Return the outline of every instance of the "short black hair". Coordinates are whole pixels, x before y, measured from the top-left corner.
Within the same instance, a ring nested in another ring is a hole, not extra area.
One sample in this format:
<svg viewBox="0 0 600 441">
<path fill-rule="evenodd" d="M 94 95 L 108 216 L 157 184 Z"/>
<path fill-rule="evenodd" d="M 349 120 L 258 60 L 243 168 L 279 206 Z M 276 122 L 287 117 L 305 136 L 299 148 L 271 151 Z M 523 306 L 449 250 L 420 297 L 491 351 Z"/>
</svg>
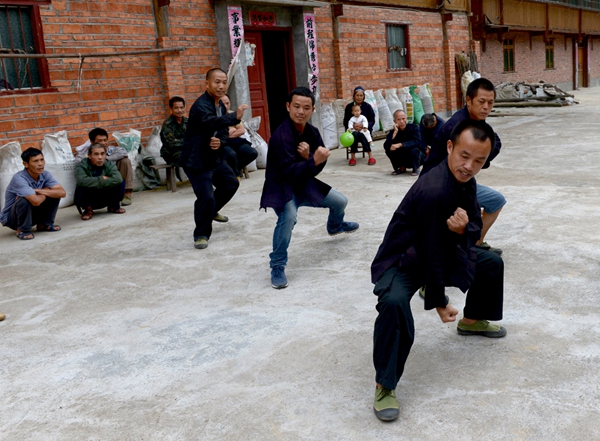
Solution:
<svg viewBox="0 0 600 441">
<path fill-rule="evenodd" d="M 470 83 L 467 88 L 466 96 L 472 99 L 476 98 L 479 88 L 487 91 L 494 91 L 494 100 L 496 97 L 496 93 L 495 88 L 492 82 L 485 78 L 478 78 Z"/>
<path fill-rule="evenodd" d="M 182 102 L 185 107 L 185 99 L 179 96 L 173 96 L 169 101 L 169 107 L 172 109 L 175 103 L 178 102 Z"/>
<path fill-rule="evenodd" d="M 209 81 L 214 73 L 218 71 L 219 71 L 227 75 L 227 72 L 220 68 L 213 68 L 209 70 L 208 70 L 206 74 L 206 81 Z"/>
<path fill-rule="evenodd" d="M 406 116 L 406 112 L 402 109 L 397 109 L 393 114 L 393 119 L 397 118 L 396 117 L 396 114 L 399 112 L 401 112 L 405 114 Z"/>
<path fill-rule="evenodd" d="M 22 152 L 21 157 L 22 161 L 26 163 L 29 163 L 31 158 L 36 156 L 43 155 L 42 151 L 36 148 L 31 147 Z"/>
<path fill-rule="evenodd" d="M 450 135 L 450 140 L 454 146 L 459 137 L 464 131 L 469 130 L 472 134 L 474 139 L 478 141 L 483 142 L 490 140 L 491 146 L 490 153 L 495 148 L 495 134 L 491 126 L 484 121 L 478 121 L 469 119 L 465 119 L 455 126 Z"/>
<path fill-rule="evenodd" d="M 95 128 L 91 130 L 88 135 L 89 136 L 89 140 L 93 143 L 98 135 L 108 136 L 108 134 L 106 130 L 102 128 Z"/>
<path fill-rule="evenodd" d="M 423 124 L 423 125 L 426 129 L 430 129 L 434 127 L 436 123 L 436 117 L 435 113 L 431 113 L 431 114 L 424 114 L 421 120 Z"/>
<path fill-rule="evenodd" d="M 294 95 L 302 96 L 311 98 L 312 103 L 313 107 L 315 103 L 315 97 L 313 93 L 306 87 L 297 87 L 290 92 L 287 102 L 291 103 Z"/>
<path fill-rule="evenodd" d="M 88 156 L 90 155 L 93 149 L 98 148 L 102 148 L 106 153 L 107 149 L 104 145 L 103 145 L 99 143 L 94 143 L 89 147 L 88 152 Z"/>
</svg>

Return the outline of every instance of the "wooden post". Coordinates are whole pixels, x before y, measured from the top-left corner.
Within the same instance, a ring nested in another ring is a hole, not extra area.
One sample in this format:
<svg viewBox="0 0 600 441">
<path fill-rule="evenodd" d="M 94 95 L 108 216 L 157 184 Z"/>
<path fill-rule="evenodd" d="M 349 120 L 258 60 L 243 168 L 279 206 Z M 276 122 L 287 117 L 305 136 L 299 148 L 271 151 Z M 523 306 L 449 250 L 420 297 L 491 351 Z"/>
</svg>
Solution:
<svg viewBox="0 0 600 441">
<path fill-rule="evenodd" d="M 168 37 L 169 35 L 168 17 L 166 7 L 168 6 L 161 6 L 165 2 L 160 0 L 153 0 L 154 13 L 157 31 L 158 37 Z"/>
</svg>

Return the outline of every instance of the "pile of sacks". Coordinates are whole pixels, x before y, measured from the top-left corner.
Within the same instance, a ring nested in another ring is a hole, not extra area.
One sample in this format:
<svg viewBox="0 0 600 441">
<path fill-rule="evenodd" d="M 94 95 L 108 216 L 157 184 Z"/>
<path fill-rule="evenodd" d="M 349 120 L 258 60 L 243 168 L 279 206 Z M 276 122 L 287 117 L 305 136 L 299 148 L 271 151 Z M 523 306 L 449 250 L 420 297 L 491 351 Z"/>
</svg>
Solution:
<svg viewBox="0 0 600 441">
<path fill-rule="evenodd" d="M 386 132 L 394 128 L 393 117 L 394 112 L 400 109 L 405 111 L 409 123 L 419 124 L 423 114 L 435 112 L 433 97 L 428 83 L 421 86 L 413 86 L 396 89 L 381 89 L 374 92 L 370 90 L 365 90 L 365 100 L 374 108 L 376 123 L 373 130 Z M 325 146 L 330 149 L 339 147 L 339 138 L 347 129 L 343 124 L 345 107 L 350 101 L 338 99 L 328 104 L 322 104 L 321 109 L 322 134 Z"/>
</svg>

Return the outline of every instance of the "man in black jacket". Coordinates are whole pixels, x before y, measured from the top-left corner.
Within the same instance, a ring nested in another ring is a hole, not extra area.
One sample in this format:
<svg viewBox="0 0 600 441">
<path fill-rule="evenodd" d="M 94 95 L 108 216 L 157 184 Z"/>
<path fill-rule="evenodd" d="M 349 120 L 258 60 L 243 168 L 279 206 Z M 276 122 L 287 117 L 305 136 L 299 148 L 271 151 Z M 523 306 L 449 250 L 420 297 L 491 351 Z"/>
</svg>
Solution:
<svg viewBox="0 0 600 441">
<path fill-rule="evenodd" d="M 239 183 L 234 173 L 225 161 L 224 142 L 228 135 L 228 128 L 240 123 L 243 113 L 249 106 L 245 104 L 240 105 L 234 113 L 228 115 L 225 107 L 220 101 L 227 91 L 227 74 L 219 68 L 208 70 L 206 77 L 206 92 L 198 98 L 190 110 L 180 162 L 191 183 L 197 198 L 194 209 L 195 228 L 194 233 L 194 246 L 198 249 L 206 248 L 212 232 L 212 221 L 227 222 L 228 218 L 217 213 L 236 193 Z"/>
<path fill-rule="evenodd" d="M 457 332 L 461 335 L 477 335 L 494 338 L 503 337 L 507 333 L 503 327 L 491 324 L 488 320 L 502 320 L 503 302 L 503 261 L 496 253 L 474 247 L 481 234 L 481 212 L 477 201 L 475 176 L 486 161 L 493 147 L 493 130 L 484 122 L 466 120 L 459 124 L 453 132 L 447 146 L 448 158 L 417 181 L 408 192 L 393 216 L 371 267 L 375 293 L 378 297 L 377 309 L 379 313 L 375 322 L 373 359 L 376 372 L 375 413 L 380 420 L 391 421 L 399 416 L 398 402 L 395 396 L 395 388 L 401 376 L 414 339 L 414 324 L 409 302 L 419 287 L 426 285 L 425 310 L 436 309 L 443 322 L 454 322 L 459 311 L 451 305 L 445 295 L 445 287 L 456 287 L 468 293 L 462 319 L 458 322 Z"/>
<path fill-rule="evenodd" d="M 288 283 L 284 270 L 288 259 L 287 249 L 291 240 L 292 231 L 296 222 L 298 207 L 307 206 L 330 209 L 326 230 L 330 236 L 357 231 L 359 223 L 344 221 L 345 208 L 348 201 L 346 197 L 315 177 L 323 170 L 330 153 L 323 145 L 323 141 L 318 130 L 308 122 L 314 110 L 315 97 L 307 87 L 300 87 L 291 91 L 286 104 L 289 116 L 272 135 L 269 142 L 265 180 L 260 204 L 260 208 L 273 207 L 278 217 L 273 237 L 273 251 L 270 255 L 271 283 L 273 288 L 280 289 L 287 287 Z"/>
<path fill-rule="evenodd" d="M 404 110 L 397 110 L 394 114 L 394 129 L 389 132 L 384 143 L 385 152 L 391 162 L 394 169 L 392 175 L 400 174 L 405 172 L 407 167 L 412 167 L 412 176 L 418 176 L 419 172 L 419 168 L 425 160 L 425 150 L 422 145 L 419 126 L 415 124 L 407 124 L 407 118 Z"/>
</svg>

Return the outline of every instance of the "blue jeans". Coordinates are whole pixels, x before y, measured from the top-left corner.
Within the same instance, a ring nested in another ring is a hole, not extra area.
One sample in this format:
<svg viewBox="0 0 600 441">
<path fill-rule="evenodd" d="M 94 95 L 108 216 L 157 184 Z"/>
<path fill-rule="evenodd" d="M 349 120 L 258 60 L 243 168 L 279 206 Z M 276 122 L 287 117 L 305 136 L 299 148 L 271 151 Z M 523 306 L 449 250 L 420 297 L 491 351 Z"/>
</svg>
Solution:
<svg viewBox="0 0 600 441">
<path fill-rule="evenodd" d="M 332 189 L 319 205 L 314 205 L 310 202 L 294 194 L 293 198 L 283 207 L 274 209 L 278 217 L 277 223 L 273 235 L 273 251 L 270 255 L 270 268 L 287 265 L 288 255 L 287 250 L 291 240 L 292 232 L 297 220 L 297 212 L 299 207 L 304 206 L 309 206 L 317 208 L 329 208 L 329 215 L 327 223 L 327 227 L 328 231 L 332 231 L 340 227 L 344 219 L 345 212 L 345 208 L 348 202 L 347 198 L 336 190 Z"/>
<path fill-rule="evenodd" d="M 501 193 L 486 186 L 480 185 L 478 182 L 477 187 L 477 197 L 480 207 L 484 209 L 485 212 L 490 214 L 494 213 L 500 209 L 506 204 L 506 200 Z"/>
</svg>

